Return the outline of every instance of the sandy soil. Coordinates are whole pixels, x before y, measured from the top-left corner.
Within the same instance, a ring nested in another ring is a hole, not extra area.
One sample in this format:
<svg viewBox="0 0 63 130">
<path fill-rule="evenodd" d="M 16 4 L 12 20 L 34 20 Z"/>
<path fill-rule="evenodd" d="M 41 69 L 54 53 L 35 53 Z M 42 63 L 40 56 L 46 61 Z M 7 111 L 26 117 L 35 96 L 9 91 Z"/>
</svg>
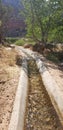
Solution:
<svg viewBox="0 0 63 130">
<path fill-rule="evenodd" d="M 20 69 L 16 64 L 16 58 L 17 54 L 14 49 L 7 48 L 1 47 L 0 48 L 0 130 L 7 130 L 8 128 L 8 126 L 10 119 L 13 107 L 13 103 L 15 98 L 16 90 L 18 85 L 19 73 Z"/>
<path fill-rule="evenodd" d="M 43 60 L 48 70 L 58 85 L 61 89 L 63 91 L 63 65 L 61 66 L 61 63 L 59 63 L 60 65 L 56 64 L 53 63 L 53 62 L 50 61 L 45 59 L 45 58 L 42 58 L 43 61 Z M 48 53 L 51 53 L 50 48 L 48 49 L 45 48 L 44 52 L 43 52 L 41 47 L 42 45 L 41 46 L 38 45 L 38 48 L 37 45 L 36 46 L 37 48 L 35 48 L 37 52 L 37 49 L 39 49 L 39 51 L 41 54 L 44 53 L 44 55 L 46 57 L 48 55 Z M 54 52 L 63 52 L 63 45 L 61 44 L 57 44 L 56 47 L 53 48 L 53 50 Z M 38 53 L 39 56 L 42 56 Z M 60 57 L 61 57 L 61 56 Z M 62 63 L 63 64 L 63 63 Z"/>
<path fill-rule="evenodd" d="M 13 107 L 13 103 L 15 98 L 16 91 L 18 83 L 19 76 L 20 72 L 19 74 L 20 69 L 16 64 L 16 60 L 17 54 L 15 50 L 13 49 L 8 48 L 0 47 L 0 130 L 7 130 L 8 128 L 8 126 L 10 119 Z M 45 60 L 44 62 L 51 75 L 52 75 L 54 79 L 57 83 L 63 92 L 63 68 L 57 65 L 56 65 L 53 63 Z M 20 54 L 21 56 L 21 51 Z M 19 58 L 18 59 L 19 61 Z"/>
<path fill-rule="evenodd" d="M 45 64 L 52 77 L 53 77 L 56 82 L 63 92 L 63 67 L 53 63 L 49 61 L 46 61 Z"/>
<path fill-rule="evenodd" d="M 53 78 L 54 78 L 55 81 L 62 91 L 63 91 L 63 63 L 61 66 L 61 63 L 57 64 L 53 63 L 53 62 L 48 60 L 38 53 L 37 55 L 39 56 L 44 63 L 44 64 Z"/>
</svg>

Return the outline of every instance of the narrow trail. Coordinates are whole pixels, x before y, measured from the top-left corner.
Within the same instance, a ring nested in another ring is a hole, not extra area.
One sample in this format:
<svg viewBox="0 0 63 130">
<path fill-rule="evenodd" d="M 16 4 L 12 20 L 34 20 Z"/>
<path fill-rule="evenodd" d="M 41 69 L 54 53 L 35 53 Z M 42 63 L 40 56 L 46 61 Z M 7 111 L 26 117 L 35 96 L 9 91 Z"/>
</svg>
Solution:
<svg viewBox="0 0 63 130">
<path fill-rule="evenodd" d="M 29 60 L 28 63 L 29 83 L 28 95 L 26 108 L 25 117 L 24 126 L 24 130 L 63 130 L 63 128 L 59 120 L 59 117 L 57 115 L 55 110 L 53 106 L 46 90 L 42 82 L 42 80 L 38 69 L 34 60 L 30 61 L 32 60 Z"/>
</svg>

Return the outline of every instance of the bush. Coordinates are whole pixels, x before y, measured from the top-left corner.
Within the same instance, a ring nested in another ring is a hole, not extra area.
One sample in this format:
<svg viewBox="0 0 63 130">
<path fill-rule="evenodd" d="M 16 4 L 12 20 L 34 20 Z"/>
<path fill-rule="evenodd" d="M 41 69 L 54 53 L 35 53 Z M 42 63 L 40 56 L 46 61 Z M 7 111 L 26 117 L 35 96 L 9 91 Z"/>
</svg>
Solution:
<svg viewBox="0 0 63 130">
<path fill-rule="evenodd" d="M 22 46 L 25 44 L 33 44 L 34 45 L 36 43 L 32 40 L 34 39 L 28 38 L 22 38 L 18 40 L 14 43 L 17 45 Z"/>
<path fill-rule="evenodd" d="M 51 61 L 55 63 L 59 63 L 59 59 L 57 55 L 56 57 L 55 55 L 51 53 L 47 55 L 46 58 Z"/>
<path fill-rule="evenodd" d="M 48 40 L 49 44 L 51 42 L 59 43 L 63 43 L 63 26 L 60 26 L 54 29 L 49 32 Z"/>
<path fill-rule="evenodd" d="M 23 38 L 18 40 L 14 43 L 17 45 L 22 46 L 26 43 L 25 42 Z"/>
<path fill-rule="evenodd" d="M 16 42 L 19 38 L 17 38 L 7 37 L 6 40 L 8 43 L 12 44 Z"/>
</svg>

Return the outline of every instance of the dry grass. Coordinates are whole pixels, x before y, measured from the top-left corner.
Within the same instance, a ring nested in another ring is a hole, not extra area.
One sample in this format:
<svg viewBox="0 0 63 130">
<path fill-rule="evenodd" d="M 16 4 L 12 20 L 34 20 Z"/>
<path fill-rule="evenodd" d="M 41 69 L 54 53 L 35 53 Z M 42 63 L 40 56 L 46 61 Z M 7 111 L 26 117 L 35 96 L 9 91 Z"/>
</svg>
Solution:
<svg viewBox="0 0 63 130">
<path fill-rule="evenodd" d="M 8 48 L 2 47 L 0 47 L 0 83 L 3 83 L 7 81 L 11 78 L 11 72 L 10 71 L 12 68 L 13 67 L 16 65 L 16 61 L 17 53 L 15 50 L 15 49 Z M 9 68 L 9 69 L 8 70 L 8 68 Z"/>
<path fill-rule="evenodd" d="M 13 49 L 6 47 L 8 48 L 4 47 L 0 47 L 0 109 L 1 107 L 0 112 L 0 130 L 7 130 L 8 128 L 8 126 L 10 119 L 12 111 L 13 105 L 14 100 L 16 91 L 18 85 L 18 81 L 20 73 L 20 69 L 16 64 L 17 60 L 16 62 L 17 58 L 16 59 L 17 55 L 17 51 L 16 53 L 15 49 Z"/>
<path fill-rule="evenodd" d="M 1 64 L 5 65 L 14 66 L 16 64 L 16 60 L 17 52 L 16 53 L 15 49 L 8 48 L 2 47 L 0 49 L 0 66 Z"/>
</svg>

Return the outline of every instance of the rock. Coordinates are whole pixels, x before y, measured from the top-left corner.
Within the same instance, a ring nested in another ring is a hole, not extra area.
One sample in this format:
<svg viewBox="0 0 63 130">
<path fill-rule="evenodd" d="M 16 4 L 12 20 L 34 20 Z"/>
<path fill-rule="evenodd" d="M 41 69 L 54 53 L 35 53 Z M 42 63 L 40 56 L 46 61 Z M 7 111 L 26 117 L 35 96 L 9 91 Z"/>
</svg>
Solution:
<svg viewBox="0 0 63 130">
<path fill-rule="evenodd" d="M 32 44 L 24 44 L 24 48 L 30 48 L 31 49 L 32 48 Z"/>
<path fill-rule="evenodd" d="M 2 123 L 2 119 L 0 119 L 0 125 Z"/>
</svg>

